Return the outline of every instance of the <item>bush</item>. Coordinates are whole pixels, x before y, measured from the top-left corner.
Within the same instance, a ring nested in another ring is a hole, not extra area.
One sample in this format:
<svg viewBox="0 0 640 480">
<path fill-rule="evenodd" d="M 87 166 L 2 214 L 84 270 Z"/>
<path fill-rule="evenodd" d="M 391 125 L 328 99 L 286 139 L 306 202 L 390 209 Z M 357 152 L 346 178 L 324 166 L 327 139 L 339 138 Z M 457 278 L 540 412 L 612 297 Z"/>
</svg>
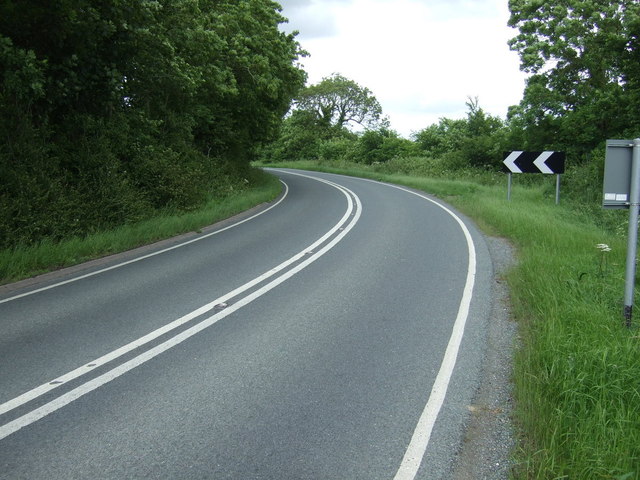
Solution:
<svg viewBox="0 0 640 480">
<path fill-rule="evenodd" d="M 354 142 L 352 139 L 344 137 L 339 137 L 323 141 L 319 145 L 319 158 L 323 161 L 337 161 L 335 162 L 344 161 L 349 161 L 354 154 Z"/>
<path fill-rule="evenodd" d="M 399 137 L 396 132 L 384 128 L 377 130 L 368 130 L 359 136 L 355 149 L 355 161 L 366 164 L 384 163 L 394 158 L 399 157 L 409 156 L 417 154 L 418 150 L 414 142 Z"/>
</svg>

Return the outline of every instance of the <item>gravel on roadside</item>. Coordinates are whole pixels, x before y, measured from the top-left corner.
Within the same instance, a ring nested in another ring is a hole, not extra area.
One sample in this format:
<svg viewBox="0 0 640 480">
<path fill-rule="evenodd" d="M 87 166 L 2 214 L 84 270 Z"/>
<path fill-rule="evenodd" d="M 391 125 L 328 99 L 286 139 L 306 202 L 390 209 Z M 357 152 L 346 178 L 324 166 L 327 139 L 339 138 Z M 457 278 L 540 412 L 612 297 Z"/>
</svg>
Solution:
<svg viewBox="0 0 640 480">
<path fill-rule="evenodd" d="M 466 430 L 464 442 L 456 460 L 452 480 L 509 480 L 512 466 L 512 454 L 515 443 L 515 435 L 512 423 L 512 376 L 513 356 L 517 343 L 517 324 L 510 318 L 509 294 L 504 275 L 515 263 L 515 250 L 504 238 L 486 237 L 494 268 L 493 289 L 493 303 L 487 336 L 488 346 L 482 366 L 481 381 L 470 407 L 471 417 Z"/>
</svg>

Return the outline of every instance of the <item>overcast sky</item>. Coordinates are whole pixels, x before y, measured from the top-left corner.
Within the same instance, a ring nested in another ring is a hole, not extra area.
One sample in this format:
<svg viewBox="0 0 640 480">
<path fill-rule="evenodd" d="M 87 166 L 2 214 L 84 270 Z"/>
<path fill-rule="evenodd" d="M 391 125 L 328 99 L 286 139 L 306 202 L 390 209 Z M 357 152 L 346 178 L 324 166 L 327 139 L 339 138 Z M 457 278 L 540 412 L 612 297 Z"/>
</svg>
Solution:
<svg viewBox="0 0 640 480">
<path fill-rule="evenodd" d="M 309 54 L 302 62 L 309 75 L 309 83 L 314 84 L 335 72 L 343 75 L 370 89 L 382 105 L 383 111 L 390 118 L 392 128 L 406 137 L 437 122 L 442 117 L 463 119 L 467 110 L 465 103 L 469 97 L 478 97 L 480 107 L 490 114 L 505 118 L 509 106 L 519 103 L 523 93 L 525 76 L 519 69 L 518 54 L 510 51 L 506 42 L 518 32 L 506 26 L 509 16 L 507 0 L 280 0 L 284 15 L 290 22 L 282 27 L 285 31 L 299 30 L 298 41 Z"/>
</svg>

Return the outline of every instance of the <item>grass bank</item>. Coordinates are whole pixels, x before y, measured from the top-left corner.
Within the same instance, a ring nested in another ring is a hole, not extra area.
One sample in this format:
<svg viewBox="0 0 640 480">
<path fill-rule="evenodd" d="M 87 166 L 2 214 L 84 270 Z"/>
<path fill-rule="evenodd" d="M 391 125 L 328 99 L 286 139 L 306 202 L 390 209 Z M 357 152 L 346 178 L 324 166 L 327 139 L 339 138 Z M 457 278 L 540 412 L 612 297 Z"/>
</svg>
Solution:
<svg viewBox="0 0 640 480">
<path fill-rule="evenodd" d="M 44 241 L 34 246 L 0 250 L 0 284 L 8 283 L 49 271 L 73 265 L 104 256 L 121 252 L 167 238 L 192 231 L 197 231 L 204 227 L 237 214 L 261 203 L 272 200 L 278 196 L 281 190 L 281 185 L 277 179 L 269 175 L 256 175 L 255 186 L 221 199 L 214 199 L 199 209 L 184 213 L 168 212 L 148 220 L 119 227 L 112 230 L 94 234 L 81 238 L 77 237 L 58 242 Z"/>
<path fill-rule="evenodd" d="M 513 376 L 515 388 L 515 422 L 520 434 L 513 477 L 519 479 L 640 479 L 640 348 L 637 322 L 631 330 L 624 328 L 622 315 L 626 242 L 623 229 L 606 228 L 582 209 L 571 206 L 569 199 L 557 207 L 547 188 L 540 186 L 514 186 L 511 203 L 506 201 L 506 182 L 499 186 L 471 180 L 432 179 L 379 173 L 372 169 L 319 167 L 313 164 L 289 164 L 288 166 L 350 174 L 406 185 L 437 195 L 471 217 L 488 233 L 508 238 L 518 248 L 518 263 L 507 276 L 515 319 L 519 324 L 521 343 L 517 351 Z M 598 244 L 607 244 L 610 250 L 598 248 Z"/>
</svg>

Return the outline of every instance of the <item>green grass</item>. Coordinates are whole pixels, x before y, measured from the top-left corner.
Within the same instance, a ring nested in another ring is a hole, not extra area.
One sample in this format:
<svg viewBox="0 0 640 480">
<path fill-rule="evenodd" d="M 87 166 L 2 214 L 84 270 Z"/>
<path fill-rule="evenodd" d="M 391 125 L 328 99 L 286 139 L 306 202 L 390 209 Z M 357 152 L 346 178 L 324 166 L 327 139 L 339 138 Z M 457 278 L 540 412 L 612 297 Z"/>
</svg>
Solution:
<svg viewBox="0 0 640 480">
<path fill-rule="evenodd" d="M 0 283 L 7 283 L 49 271 L 77 264 L 89 260 L 124 251 L 184 233 L 198 231 L 202 228 L 246 210 L 261 203 L 272 200 L 281 192 L 281 185 L 275 177 L 260 174 L 260 179 L 254 187 L 222 199 L 212 200 L 200 209 L 185 213 L 167 212 L 154 218 L 130 225 L 125 225 L 109 231 L 98 233 L 82 238 L 72 238 L 59 242 L 43 241 L 33 246 L 10 249 L 0 251 Z"/>
<path fill-rule="evenodd" d="M 637 320 L 631 330 L 623 326 L 623 305 L 626 240 L 623 229 L 605 228 L 579 208 L 572 206 L 569 197 L 557 207 L 547 188 L 514 186 L 510 203 L 506 199 L 506 185 L 486 185 L 467 180 L 432 179 L 383 174 L 370 168 L 359 170 L 355 165 L 343 170 L 305 163 L 304 168 L 368 177 L 418 188 L 441 197 L 472 218 L 488 233 L 508 238 L 517 249 L 518 264 L 506 275 L 511 294 L 513 315 L 519 324 L 520 339 L 516 354 L 513 377 L 515 392 L 515 421 L 519 434 L 513 479 L 640 479 L 640 350 Z M 601 243 L 608 244 L 612 250 L 602 253 L 596 246 Z"/>
</svg>

